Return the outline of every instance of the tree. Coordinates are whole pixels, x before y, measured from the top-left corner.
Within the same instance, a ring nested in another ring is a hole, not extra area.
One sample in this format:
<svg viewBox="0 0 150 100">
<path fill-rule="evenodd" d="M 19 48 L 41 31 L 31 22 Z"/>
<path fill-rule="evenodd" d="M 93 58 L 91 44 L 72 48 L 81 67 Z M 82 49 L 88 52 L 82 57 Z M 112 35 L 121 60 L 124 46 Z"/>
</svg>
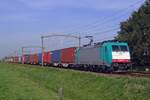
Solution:
<svg viewBox="0 0 150 100">
<path fill-rule="evenodd" d="M 129 45 L 131 52 L 131 56 L 133 60 L 136 64 L 145 65 L 149 64 L 150 66 L 150 0 L 147 0 L 138 10 L 138 11 L 133 12 L 131 16 L 125 22 L 121 22 L 120 28 L 122 29 L 118 32 L 116 39 L 116 40 L 120 41 L 124 41 L 129 43 Z"/>
</svg>

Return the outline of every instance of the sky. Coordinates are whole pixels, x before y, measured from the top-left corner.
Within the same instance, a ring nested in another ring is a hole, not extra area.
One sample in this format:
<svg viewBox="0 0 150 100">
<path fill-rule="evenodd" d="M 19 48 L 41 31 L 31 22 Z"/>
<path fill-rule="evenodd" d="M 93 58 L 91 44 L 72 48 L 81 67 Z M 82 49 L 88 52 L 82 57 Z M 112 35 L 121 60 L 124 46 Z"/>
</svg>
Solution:
<svg viewBox="0 0 150 100">
<path fill-rule="evenodd" d="M 14 55 L 14 50 L 20 53 L 20 49 L 22 46 L 35 45 L 41 45 L 40 39 L 41 35 L 60 34 L 68 34 L 85 36 L 86 35 L 90 35 L 94 36 L 95 43 L 96 42 L 111 39 L 116 35 L 117 31 L 119 31 L 119 26 L 120 22 L 125 21 L 132 13 L 132 12 L 137 10 L 145 0 L 0 0 L 0 58 L 10 55 Z M 68 41 L 59 42 L 57 37 L 53 39 L 49 39 L 45 42 L 45 46 L 51 43 L 51 48 L 55 49 L 60 46 L 57 44 L 67 45 L 67 42 L 71 43 L 69 39 L 60 38 Z M 83 43 L 88 41 L 83 39 Z"/>
</svg>

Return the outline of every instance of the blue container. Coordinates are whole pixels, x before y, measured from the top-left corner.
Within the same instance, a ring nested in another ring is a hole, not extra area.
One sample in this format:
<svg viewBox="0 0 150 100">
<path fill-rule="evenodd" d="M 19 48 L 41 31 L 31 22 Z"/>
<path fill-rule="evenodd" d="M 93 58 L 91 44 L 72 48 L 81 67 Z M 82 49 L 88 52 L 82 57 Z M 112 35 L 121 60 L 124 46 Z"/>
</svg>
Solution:
<svg viewBox="0 0 150 100">
<path fill-rule="evenodd" d="M 61 58 L 61 50 L 54 50 L 56 51 L 52 51 L 51 54 L 51 59 L 52 63 L 60 63 L 61 61 L 60 62 Z"/>
<path fill-rule="evenodd" d="M 42 64 L 42 53 L 39 53 L 38 56 L 38 63 L 41 64 Z"/>
</svg>

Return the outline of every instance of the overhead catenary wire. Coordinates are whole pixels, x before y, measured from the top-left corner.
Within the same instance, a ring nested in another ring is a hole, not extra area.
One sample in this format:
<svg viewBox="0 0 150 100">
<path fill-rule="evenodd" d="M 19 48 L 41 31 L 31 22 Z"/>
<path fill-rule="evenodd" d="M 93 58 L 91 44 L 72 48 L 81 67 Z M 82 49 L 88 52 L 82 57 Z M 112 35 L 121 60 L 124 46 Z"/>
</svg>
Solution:
<svg viewBox="0 0 150 100">
<path fill-rule="evenodd" d="M 105 30 L 103 27 L 102 31 L 103 29 L 104 31 L 93 32 L 87 31 L 83 33 L 90 33 L 85 35 L 89 35 L 94 34 L 92 35 L 105 34 L 107 32 L 116 31 L 114 30 L 119 30 L 119 28 L 114 28 Z M 115 20 L 119 17 L 124 17 L 122 15 L 120 16 L 118 16 L 112 20 L 109 20 L 113 22 Z M 101 23 L 104 24 L 106 23 Z M 106 24 L 108 24 L 107 22 Z M 94 28 L 96 28 L 95 26 Z M 125 14 L 126 14 L 126 13 L 125 12 Z M 123 15 L 124 15 L 124 14 L 123 13 Z"/>
<path fill-rule="evenodd" d="M 86 28 L 87 29 L 85 33 L 85 31 L 83 32 L 73 32 L 67 33 L 70 34 L 70 33 L 73 34 L 78 33 L 80 35 L 87 33 L 89 33 L 85 35 L 89 35 L 94 34 L 92 35 L 106 34 L 107 32 L 111 32 L 117 30 L 118 30 L 120 29 L 115 27 L 115 28 L 110 27 L 112 28 L 103 28 L 103 30 L 100 30 L 99 28 L 100 23 L 101 24 L 105 25 L 103 24 L 109 24 L 110 22 L 114 22 L 115 20 L 116 19 L 117 19 L 123 16 L 127 13 L 126 11 L 130 9 L 136 5 L 137 4 L 142 3 L 140 2 L 144 0 L 140 0 L 136 2 L 128 7 L 124 9 L 119 10 L 116 14 L 115 12 L 112 16 L 114 16 L 109 18 L 104 18 L 102 22 L 99 22 L 99 20 L 95 21 L 91 24 L 86 24 L 88 25 L 81 26 L 81 28 Z M 92 32 L 92 30 L 95 31 L 95 29 L 99 31 L 95 32 Z M 120 12 L 122 13 L 119 13 Z"/>
<path fill-rule="evenodd" d="M 114 20 L 119 18 L 122 17 L 128 13 L 128 12 L 125 13 L 125 11 L 127 11 L 133 7 L 142 2 L 144 0 L 140 0 L 136 2 L 126 8 L 120 10 L 116 13 L 112 14 L 111 17 L 102 19 L 103 21 L 99 23 L 99 20 L 96 21 L 90 24 L 84 25 L 85 26 L 81 26 L 79 27 L 78 25 L 78 29 L 84 28 L 82 29 L 86 28 L 86 30 L 92 30 L 94 28 L 99 27 L 100 24 L 108 24 L 109 22 L 113 22 Z M 75 32 L 68 32 L 68 34 L 73 34 L 86 33 L 84 32 L 79 32 L 75 31 L 77 32 L 73 31 Z M 120 12 L 122 13 L 117 13 Z"/>
<path fill-rule="evenodd" d="M 94 23 L 88 25 L 82 26 L 81 25 L 81 29 L 83 27 L 84 28 L 89 28 L 87 29 L 86 29 L 86 33 L 85 31 L 80 32 L 82 31 L 78 32 L 79 31 L 73 32 L 69 32 L 66 34 L 78 34 L 76 35 L 83 37 L 81 36 L 87 35 L 91 35 L 92 34 L 93 35 L 106 34 L 106 32 L 111 32 L 117 30 L 119 30 L 119 28 L 114 27 L 116 28 L 111 28 L 107 27 L 109 28 L 103 28 L 101 31 L 100 29 L 98 30 L 98 29 L 100 25 L 101 24 L 105 25 L 103 24 L 110 24 L 108 23 L 113 22 L 117 19 L 121 17 L 122 17 L 128 13 L 129 12 L 125 12 L 127 11 L 133 7 L 137 4 L 142 3 L 140 2 L 144 0 L 140 0 L 136 2 L 128 7 L 124 9 L 119 10 L 118 12 L 113 14 L 112 16 L 108 18 L 104 18 L 102 22 L 99 23 L 99 20 L 94 22 Z M 87 31 L 87 30 L 92 30 L 95 29 L 98 31 L 94 32 L 95 31 L 91 32 L 93 31 Z M 117 13 L 120 12 L 122 13 Z"/>
<path fill-rule="evenodd" d="M 96 34 L 100 33 L 104 33 L 113 31 L 118 30 L 119 30 L 118 26 L 117 28 L 112 28 L 104 31 L 100 31 L 92 34 L 98 35 Z"/>
</svg>

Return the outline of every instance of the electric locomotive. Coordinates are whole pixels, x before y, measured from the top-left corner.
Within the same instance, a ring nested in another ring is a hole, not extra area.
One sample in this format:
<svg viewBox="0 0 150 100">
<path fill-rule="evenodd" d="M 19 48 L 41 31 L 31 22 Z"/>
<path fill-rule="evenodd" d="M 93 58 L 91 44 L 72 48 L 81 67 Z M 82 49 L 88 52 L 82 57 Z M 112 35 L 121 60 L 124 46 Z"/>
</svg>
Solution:
<svg viewBox="0 0 150 100">
<path fill-rule="evenodd" d="M 110 71 L 125 70 L 129 69 L 131 66 L 131 61 L 129 49 L 128 44 L 123 42 L 105 42 L 97 45 L 86 47 L 82 47 L 77 49 L 76 56 L 76 64 L 82 67 L 83 67 L 87 68 L 91 70 L 106 71 Z"/>
</svg>

